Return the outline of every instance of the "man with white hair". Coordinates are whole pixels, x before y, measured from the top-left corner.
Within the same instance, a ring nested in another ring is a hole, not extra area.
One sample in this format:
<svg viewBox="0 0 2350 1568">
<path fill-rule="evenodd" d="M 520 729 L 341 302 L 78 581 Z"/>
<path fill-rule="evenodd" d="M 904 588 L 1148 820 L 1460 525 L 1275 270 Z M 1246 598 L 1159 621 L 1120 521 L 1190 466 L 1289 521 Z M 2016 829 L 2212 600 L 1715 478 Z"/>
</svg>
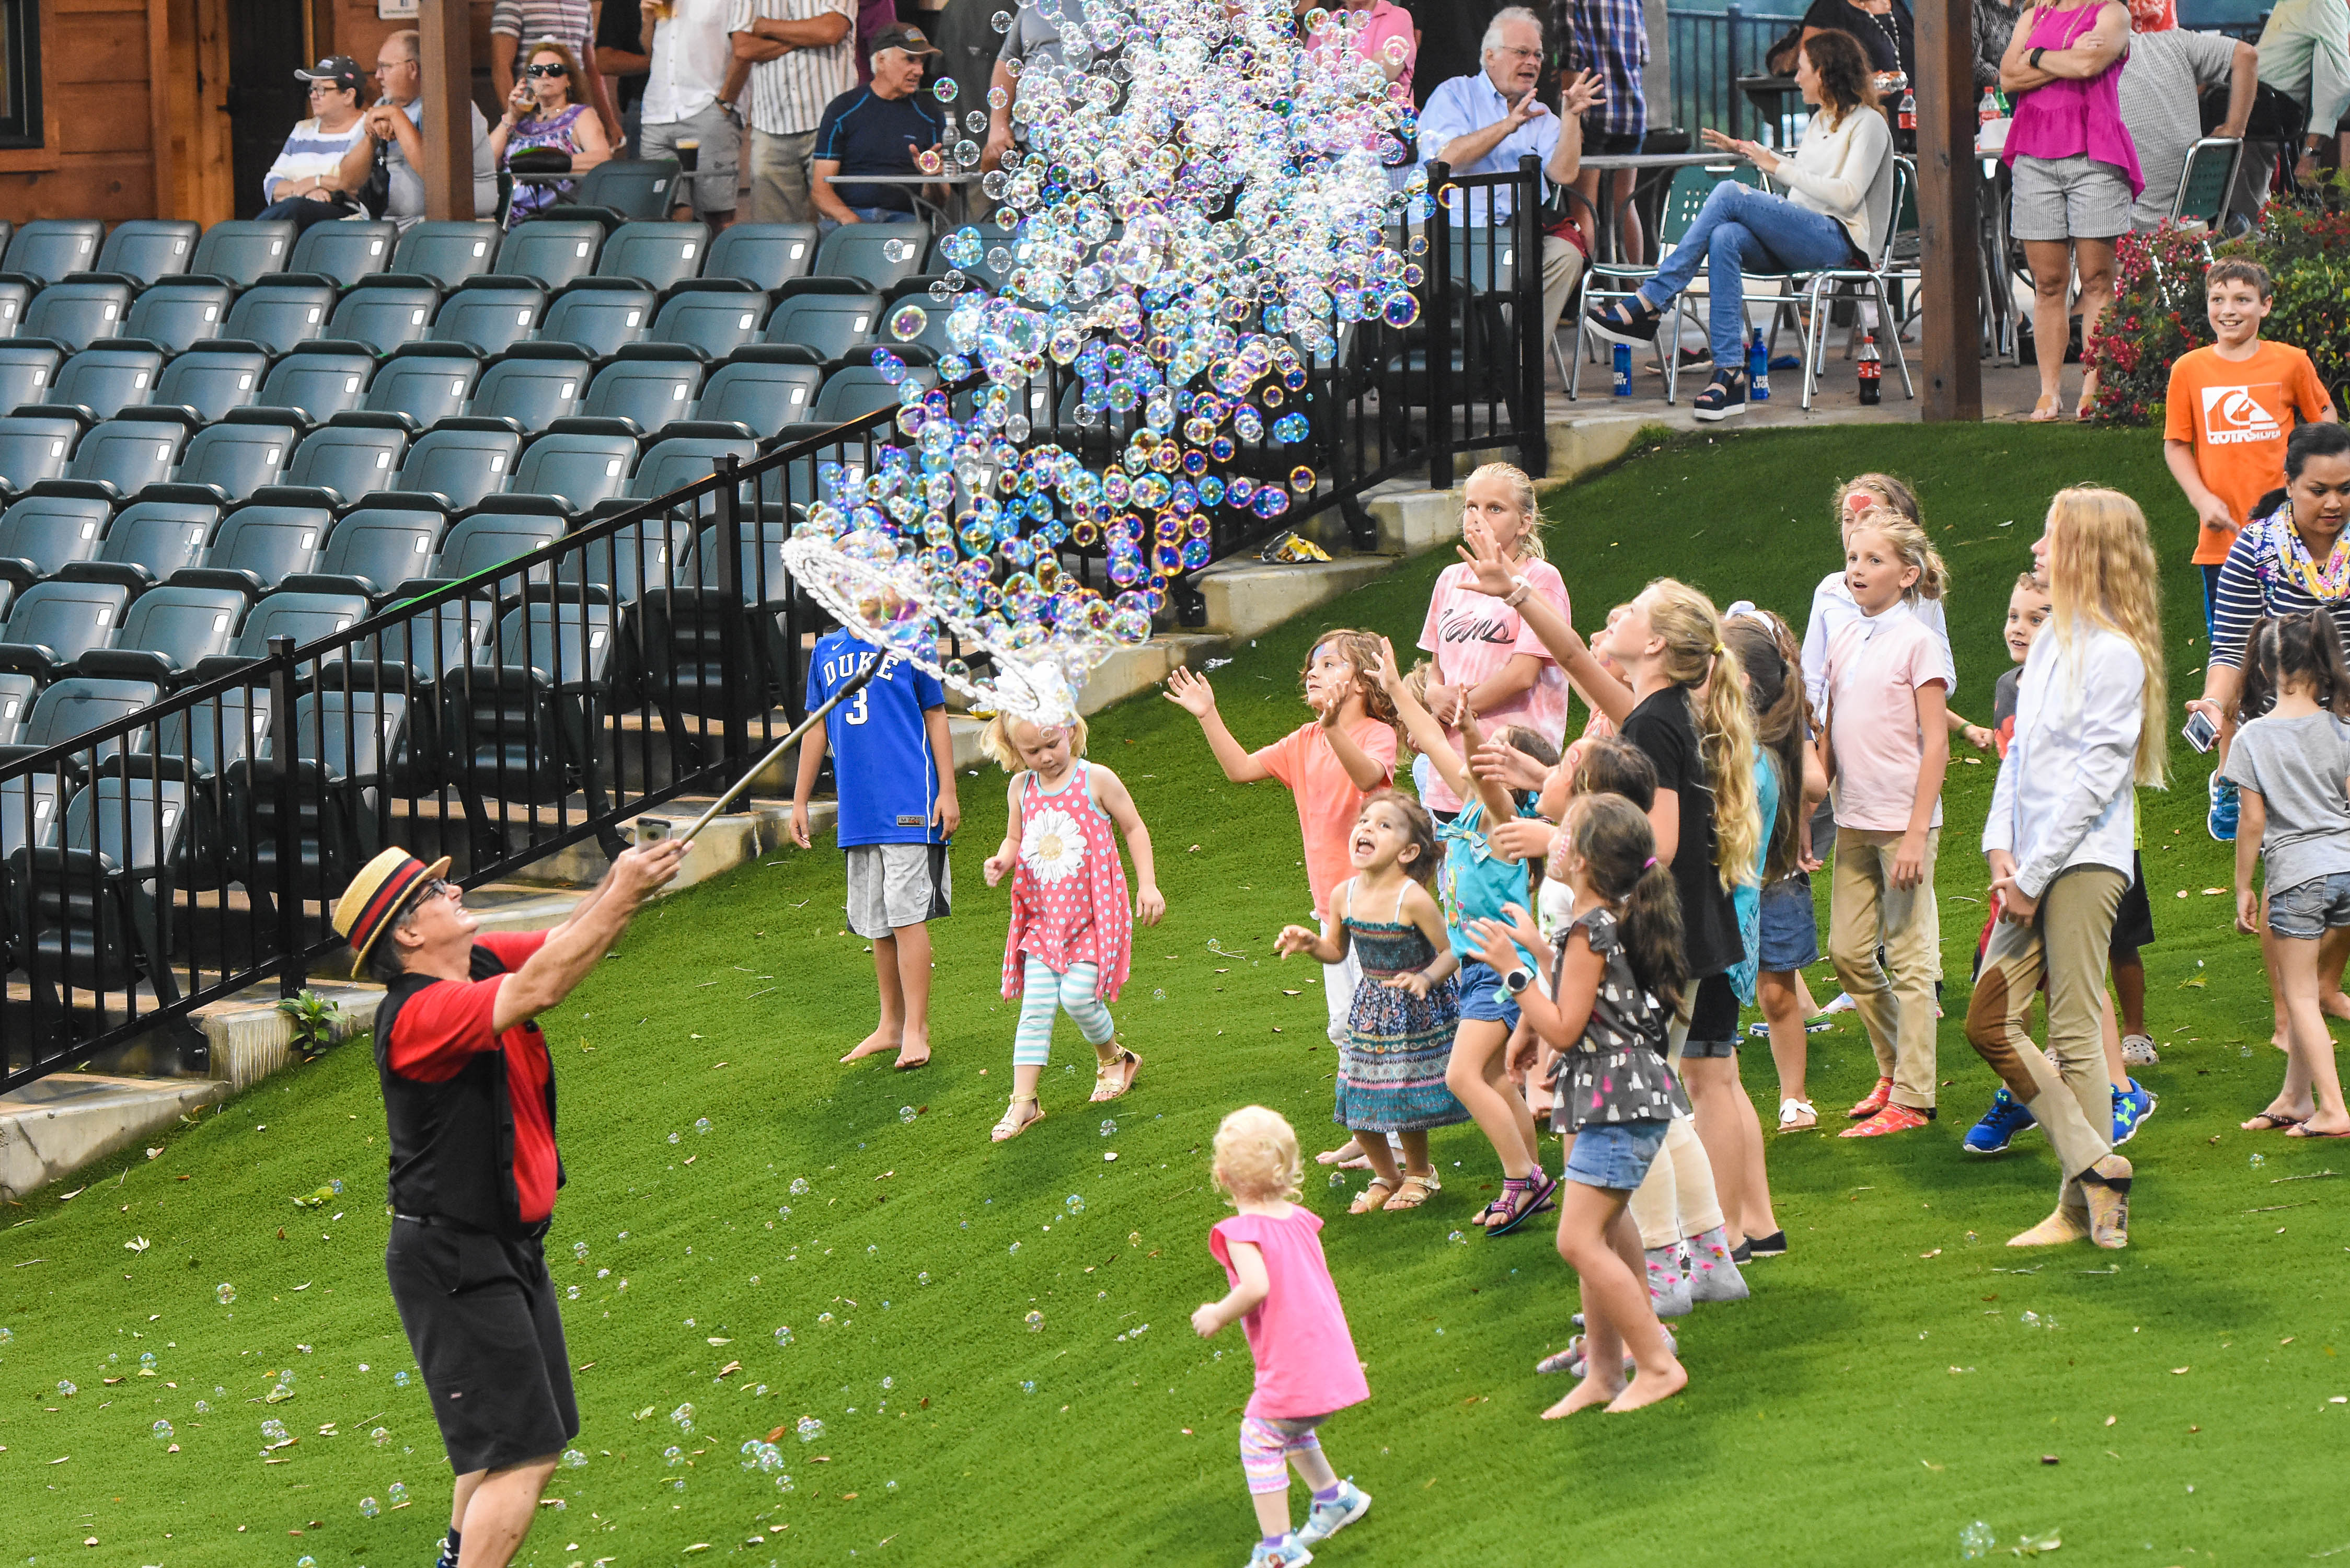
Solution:
<svg viewBox="0 0 2350 1568">
<path fill-rule="evenodd" d="M 1605 99 L 1605 88 L 1587 72 L 1564 84 L 1562 112 L 1555 114 L 1534 96 L 1544 57 L 1542 24 L 1533 11 L 1512 5 L 1495 14 L 1482 42 L 1482 70 L 1445 81 L 1434 89 L 1419 120 L 1419 144 L 1423 159 L 1443 161 L 1453 176 L 1512 171 L 1529 152 L 1543 159 L 1544 178 L 1552 186 L 1572 184 L 1580 171 L 1584 112 Z M 1544 235 L 1542 249 L 1544 322 L 1555 330 L 1579 279 L 1586 254 L 1582 232 L 1569 222 Z M 1514 211 L 1511 192 L 1465 192 L 1467 223 L 1508 223 Z"/>
</svg>

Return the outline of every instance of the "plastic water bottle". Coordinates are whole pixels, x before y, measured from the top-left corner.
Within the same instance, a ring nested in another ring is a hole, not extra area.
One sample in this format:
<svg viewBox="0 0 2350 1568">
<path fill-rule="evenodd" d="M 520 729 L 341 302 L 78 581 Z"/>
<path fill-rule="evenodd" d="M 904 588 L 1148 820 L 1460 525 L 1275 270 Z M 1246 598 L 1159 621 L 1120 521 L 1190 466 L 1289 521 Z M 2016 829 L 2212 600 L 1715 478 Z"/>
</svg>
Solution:
<svg viewBox="0 0 2350 1568">
<path fill-rule="evenodd" d="M 1858 383 L 1858 401 L 1864 406 L 1877 406 L 1881 401 L 1881 356 L 1874 342 L 1873 333 L 1866 336 L 1856 359 L 1856 369 Z"/>
<path fill-rule="evenodd" d="M 1748 351 L 1749 401 L 1769 400 L 1771 395 L 1768 379 L 1770 357 L 1762 331 L 1759 327 L 1754 329 L 1752 340 Z"/>
<path fill-rule="evenodd" d="M 1917 128 L 1917 105 L 1914 92 L 1906 81 L 1898 101 L 1898 130 L 1914 132 Z"/>
<path fill-rule="evenodd" d="M 1628 346 L 1620 343 L 1614 346 L 1612 358 L 1613 396 L 1628 399 L 1632 394 L 1631 369 L 1631 351 Z"/>
<path fill-rule="evenodd" d="M 1978 104 L 1979 125 L 1989 126 L 2002 116 L 1997 97 L 1993 91 L 1987 88 Z"/>
</svg>

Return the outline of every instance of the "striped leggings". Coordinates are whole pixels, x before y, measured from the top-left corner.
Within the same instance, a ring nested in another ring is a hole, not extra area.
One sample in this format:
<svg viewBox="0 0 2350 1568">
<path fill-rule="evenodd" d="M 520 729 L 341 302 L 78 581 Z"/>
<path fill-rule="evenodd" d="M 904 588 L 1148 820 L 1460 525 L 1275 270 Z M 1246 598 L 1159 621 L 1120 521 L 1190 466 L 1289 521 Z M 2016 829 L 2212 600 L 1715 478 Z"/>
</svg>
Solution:
<svg viewBox="0 0 2350 1568">
<path fill-rule="evenodd" d="M 1315 1428 L 1324 1417 L 1289 1418 L 1263 1418 L 1244 1416 L 1240 1428 L 1240 1449 L 1248 1489 L 1253 1494 L 1284 1492 L 1289 1486 L 1288 1465 L 1294 1460 L 1308 1485 L 1319 1490 L 1334 1483 L 1335 1476 L 1320 1449 Z"/>
<path fill-rule="evenodd" d="M 1098 1047 L 1106 1045 L 1113 1039 L 1115 1024 L 1106 1006 L 1097 998 L 1097 969 L 1092 962 L 1076 963 L 1065 974 L 1056 973 L 1035 955 L 1025 955 L 1023 995 L 1013 1058 L 1015 1066 L 1043 1066 L 1048 1063 L 1056 1011 L 1066 1010 L 1077 1024 L 1086 1041 Z"/>
</svg>

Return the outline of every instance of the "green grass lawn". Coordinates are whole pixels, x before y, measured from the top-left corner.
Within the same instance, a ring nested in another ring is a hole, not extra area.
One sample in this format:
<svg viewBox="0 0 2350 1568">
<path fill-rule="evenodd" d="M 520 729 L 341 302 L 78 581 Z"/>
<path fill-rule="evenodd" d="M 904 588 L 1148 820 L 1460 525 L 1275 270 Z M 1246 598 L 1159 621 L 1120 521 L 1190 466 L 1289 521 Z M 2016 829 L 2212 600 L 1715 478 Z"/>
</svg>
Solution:
<svg viewBox="0 0 2350 1568">
<path fill-rule="evenodd" d="M 833 1063 L 870 1025 L 870 961 L 843 927 L 837 855 L 787 853 L 663 902 L 547 1024 L 562 1076 L 562 1140 L 571 1178 L 550 1238 L 586 1428 L 521 1560 L 550 1568 L 714 1556 L 778 1562 L 1240 1563 L 1253 1537 L 1233 1437 L 1251 1368 L 1238 1331 L 1200 1343 L 1187 1314 L 1225 1288 L 1204 1241 L 1222 1208 L 1203 1153 L 1219 1116 L 1252 1099 L 1283 1109 L 1312 1148 L 1334 1137 L 1317 966 L 1274 960 L 1271 936 L 1307 909 L 1294 813 L 1279 786 L 1225 784 L 1187 714 L 1151 697 L 1097 717 L 1091 754 L 1125 775 L 1155 836 L 1169 918 L 1140 939 L 1118 1021 L 1149 1065 L 1109 1127 L 1087 1100 L 1089 1054 L 1066 1021 L 1043 1094 L 1048 1124 L 1000 1148 L 986 1139 L 1007 1090 L 1014 1011 L 995 995 L 1006 903 L 977 874 L 1002 829 L 1002 776 L 964 777 L 960 911 L 938 930 L 938 1062 L 919 1075 Z M 2036 1133 L 2000 1160 L 1968 1159 L 1958 1140 L 1995 1086 L 1960 1032 L 1983 877 L 1976 843 L 1993 768 L 1953 763 L 1940 877 L 1950 1020 L 1941 1032 L 1942 1121 L 1897 1139 L 1773 1138 L 1768 1153 L 1791 1255 L 1752 1266 L 1754 1299 L 1680 1322 L 1688 1394 L 1631 1418 L 1534 1419 L 1564 1388 L 1530 1369 L 1567 1334 L 1575 1282 L 1542 1231 L 1454 1242 L 1497 1172 L 1472 1127 L 1437 1135 L 1446 1190 L 1419 1213 L 1352 1220 L 1314 1168 L 1309 1189 L 1374 1396 L 1326 1428 L 1326 1451 L 1378 1499 L 1369 1518 L 1323 1551 L 1328 1563 L 1906 1563 L 1955 1561 L 1962 1525 L 2061 1532 L 2066 1563 L 2285 1563 L 2350 1542 L 2332 1506 L 2347 1407 L 2341 1189 L 2318 1180 L 2343 1154 L 2236 1131 L 2279 1075 L 2254 945 L 2230 933 L 2227 861 L 2200 828 L 2204 766 L 2176 744 L 2181 787 L 2144 802 L 2158 943 L 2147 953 L 2160 1110 L 2129 1151 L 2139 1169 L 2131 1248 L 2014 1254 L 2001 1244 L 2049 1210 L 2056 1174 Z M 139 1154 L 0 1211 L 0 1559 L 117 1564 L 422 1564 L 445 1522 L 447 1468 L 380 1272 L 382 1107 L 363 1045 L 286 1075 Z M 1801 618 L 1835 554 L 1825 498 L 1835 476 L 1879 466 L 1914 478 L 1951 566 L 1960 711 L 1986 719 L 2007 589 L 2054 487 L 2098 479 L 2147 501 L 2163 544 L 2174 692 L 2202 665 L 2190 521 L 2146 434 L 2003 426 L 1848 428 L 1676 443 L 1552 498 L 1549 542 L 1586 626 L 1660 569 Z M 1253 745 L 1302 722 L 1294 676 L 1316 621 L 1263 637 L 1214 677 L 1232 729 Z M 1442 557 L 1430 556 L 1332 609 L 1409 642 Z M 1849 1017 L 1812 1044 L 1814 1095 L 1831 1121 L 1873 1078 L 1870 1053 Z M 795 1490 L 741 1467 L 740 1445 L 809 1416 L 825 1423 L 813 1442 L 781 1438 Z M 1759 1048 L 1745 1072 L 1771 1125 L 1775 1087 Z M 288 1201 L 338 1178 L 347 1191 L 316 1211 Z M 265 1418 L 301 1439 L 263 1457 Z M 261 1402 L 289 1367 L 291 1398 Z"/>
</svg>

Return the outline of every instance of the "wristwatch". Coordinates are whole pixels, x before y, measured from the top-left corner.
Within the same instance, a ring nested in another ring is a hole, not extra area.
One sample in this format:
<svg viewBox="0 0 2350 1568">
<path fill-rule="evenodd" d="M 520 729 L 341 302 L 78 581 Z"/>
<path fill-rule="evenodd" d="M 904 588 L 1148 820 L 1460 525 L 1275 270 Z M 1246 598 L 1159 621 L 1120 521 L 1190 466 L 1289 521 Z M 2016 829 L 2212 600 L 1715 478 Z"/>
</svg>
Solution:
<svg viewBox="0 0 2350 1568">
<path fill-rule="evenodd" d="M 1503 977 L 1503 984 L 1513 998 L 1522 994 L 1532 985 L 1534 976 L 1533 971 L 1522 966 L 1513 971 Z"/>
<path fill-rule="evenodd" d="M 2045 47 L 2031 48 L 2027 57 L 2027 63 L 2032 68 L 2036 69 L 2040 68 L 2042 57 L 2046 51 Z"/>
</svg>

